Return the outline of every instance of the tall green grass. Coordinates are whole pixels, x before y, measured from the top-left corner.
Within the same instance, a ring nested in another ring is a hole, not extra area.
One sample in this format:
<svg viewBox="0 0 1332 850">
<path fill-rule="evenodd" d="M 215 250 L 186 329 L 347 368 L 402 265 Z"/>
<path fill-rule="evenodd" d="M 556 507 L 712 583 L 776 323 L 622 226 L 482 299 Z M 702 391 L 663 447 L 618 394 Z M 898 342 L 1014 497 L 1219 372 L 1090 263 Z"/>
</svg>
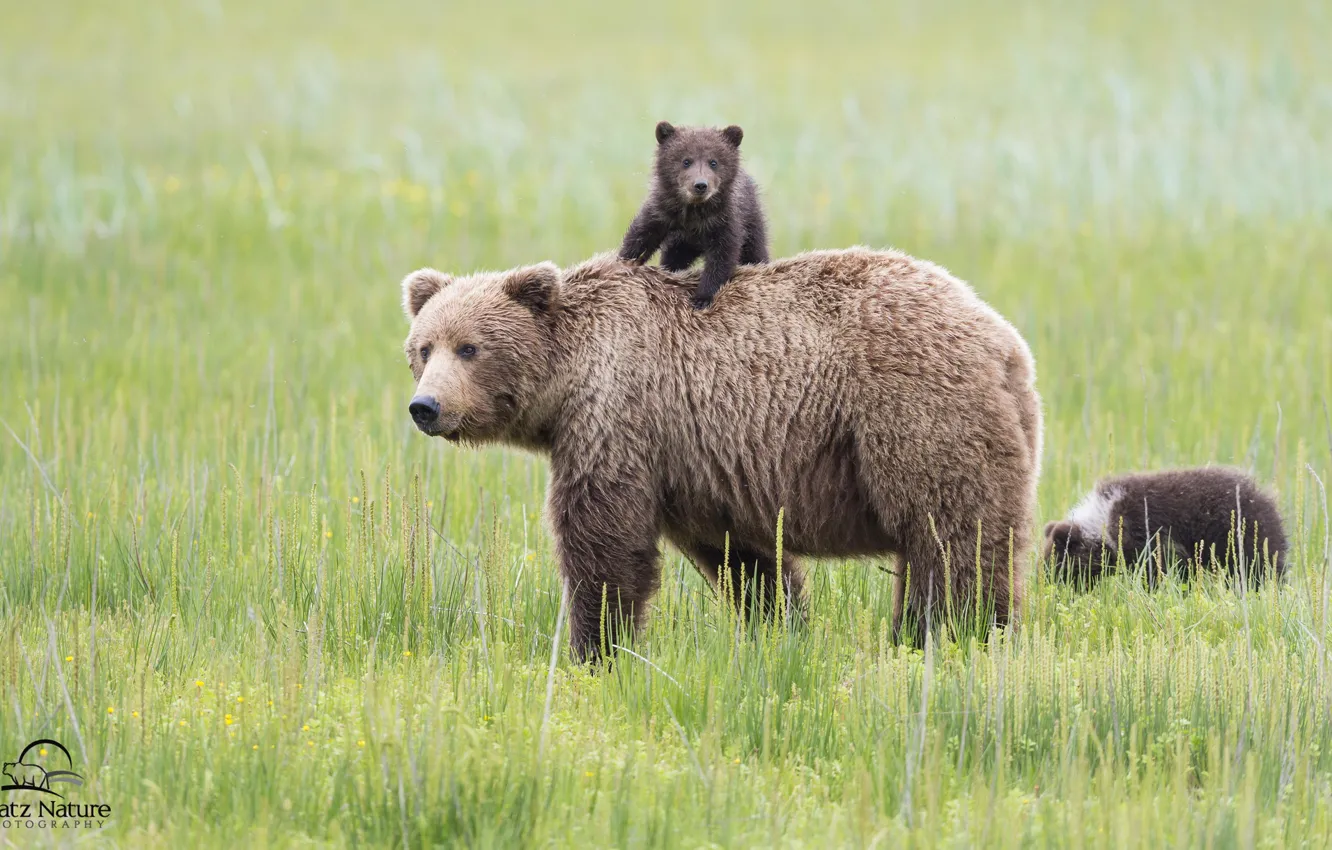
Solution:
<svg viewBox="0 0 1332 850">
<path fill-rule="evenodd" d="M 670 6 L 362 4 L 6 4 L 0 48 L 0 761 L 40 736 L 64 741 L 87 782 L 72 798 L 111 803 L 113 821 L 96 833 L 0 826 L 0 842 L 142 846 L 518 846 L 1325 846 L 1332 843 L 1328 477 L 1332 472 L 1332 192 L 1330 12 L 1318 3 L 939 4 Z M 868 564 L 821 562 L 811 569 L 809 623 L 798 630 L 743 625 L 672 550 L 651 625 L 611 672 L 594 676 L 566 659 L 551 539 L 540 517 L 546 467 L 541 459 L 502 450 L 469 452 L 421 438 L 409 424 L 397 279 L 419 264 L 464 271 L 552 259 L 564 265 L 615 247 L 646 186 L 655 120 L 743 124 L 746 164 L 763 185 L 776 254 L 859 243 L 896 246 L 946 265 L 1019 326 L 1036 353 L 1047 424 L 1040 518 L 1057 516 L 1107 471 L 1209 462 L 1242 464 L 1277 491 L 1296 549 L 1288 581 L 1242 596 L 1212 580 L 1147 590 L 1132 572 L 1081 595 L 1048 583 L 1038 563 L 1020 624 L 987 644 L 945 642 L 923 654 L 890 645 L 892 578 Z"/>
</svg>

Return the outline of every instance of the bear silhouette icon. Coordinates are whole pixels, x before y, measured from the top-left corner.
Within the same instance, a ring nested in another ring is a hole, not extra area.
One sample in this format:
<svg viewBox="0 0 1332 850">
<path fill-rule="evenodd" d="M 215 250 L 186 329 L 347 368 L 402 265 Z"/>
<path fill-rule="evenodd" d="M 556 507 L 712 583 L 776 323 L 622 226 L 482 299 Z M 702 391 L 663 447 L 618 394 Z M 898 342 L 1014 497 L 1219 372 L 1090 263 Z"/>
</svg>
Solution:
<svg viewBox="0 0 1332 850">
<path fill-rule="evenodd" d="M 27 764 L 20 762 L 5 762 L 3 768 L 3 774 L 11 779 L 15 785 L 40 789 L 48 789 L 48 778 L 46 770 L 40 765 Z"/>
</svg>

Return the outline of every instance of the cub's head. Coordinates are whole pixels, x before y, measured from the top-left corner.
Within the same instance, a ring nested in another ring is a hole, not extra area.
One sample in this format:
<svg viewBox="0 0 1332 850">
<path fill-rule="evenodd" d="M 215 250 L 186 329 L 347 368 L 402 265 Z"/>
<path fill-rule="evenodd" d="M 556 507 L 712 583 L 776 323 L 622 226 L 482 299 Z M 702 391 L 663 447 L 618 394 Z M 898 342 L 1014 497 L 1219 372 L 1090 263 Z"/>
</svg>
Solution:
<svg viewBox="0 0 1332 850">
<path fill-rule="evenodd" d="M 1107 546 L 1100 534 L 1088 534 L 1078 523 L 1067 521 L 1049 522 L 1044 529 L 1043 559 L 1052 563 L 1054 576 L 1057 580 L 1085 587 L 1093 584 L 1117 566 L 1117 557 L 1113 547 Z"/>
<path fill-rule="evenodd" d="M 743 130 L 734 124 L 721 130 L 703 127 L 675 127 L 663 121 L 655 127 L 658 146 L 656 156 L 657 181 L 660 189 L 678 198 L 681 203 L 688 205 L 707 203 L 732 186 L 740 168 L 739 147 L 743 137 Z"/>
<path fill-rule="evenodd" d="M 497 273 L 482 273 L 456 279 L 428 267 L 411 273 L 402 282 L 404 310 L 412 325 L 404 347 L 417 389 L 407 408 L 416 426 L 427 435 L 478 443 L 506 439 L 521 440 L 524 424 L 529 425 L 540 390 L 549 384 L 554 349 L 552 328 L 560 277 L 559 269 L 550 262 Z"/>
</svg>

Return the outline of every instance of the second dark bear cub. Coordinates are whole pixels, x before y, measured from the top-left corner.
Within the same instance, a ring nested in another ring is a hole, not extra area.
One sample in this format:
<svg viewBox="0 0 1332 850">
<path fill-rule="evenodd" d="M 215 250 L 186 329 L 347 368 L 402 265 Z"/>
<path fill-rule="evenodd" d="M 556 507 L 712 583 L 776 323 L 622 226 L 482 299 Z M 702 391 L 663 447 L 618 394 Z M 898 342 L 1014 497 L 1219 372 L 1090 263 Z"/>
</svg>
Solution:
<svg viewBox="0 0 1332 850">
<path fill-rule="evenodd" d="M 1242 573 L 1249 583 L 1257 585 L 1270 573 L 1279 577 L 1286 571 L 1288 554 L 1287 539 L 1275 500 L 1242 471 L 1221 467 L 1204 467 L 1122 475 L 1103 479 L 1062 521 L 1046 524 L 1043 557 L 1055 559 L 1055 578 L 1087 587 L 1118 566 L 1120 553 L 1130 565 L 1145 551 L 1149 559 L 1148 582 L 1153 585 L 1158 572 L 1172 568 L 1179 570 L 1218 568 L 1236 577 Z"/>
<path fill-rule="evenodd" d="M 740 166 L 739 148 L 744 132 L 734 124 L 721 130 L 702 127 L 675 127 L 663 121 L 656 126 L 657 147 L 654 180 L 650 194 L 626 233 L 618 255 L 625 260 L 645 262 L 660 248 L 662 266 L 671 271 L 684 271 L 702 254 L 706 264 L 692 298 L 695 308 L 705 309 L 738 266 L 768 262 L 769 257 L 765 224 L 755 182 Z"/>
</svg>

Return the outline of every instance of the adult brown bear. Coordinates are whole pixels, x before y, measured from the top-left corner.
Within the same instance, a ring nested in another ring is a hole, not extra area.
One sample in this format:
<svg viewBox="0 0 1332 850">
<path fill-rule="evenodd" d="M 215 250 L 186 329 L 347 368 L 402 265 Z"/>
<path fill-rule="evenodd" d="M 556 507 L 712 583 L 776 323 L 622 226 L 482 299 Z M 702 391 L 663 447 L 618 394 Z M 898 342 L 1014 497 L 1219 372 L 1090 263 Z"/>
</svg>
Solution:
<svg viewBox="0 0 1332 850">
<path fill-rule="evenodd" d="M 946 270 L 895 251 L 822 251 L 738 269 L 709 311 L 696 312 L 689 301 L 698 273 L 676 275 L 602 255 L 563 272 L 550 263 L 456 278 L 426 268 L 403 280 L 404 309 L 412 323 L 405 350 L 418 386 L 409 413 L 425 434 L 474 443 L 500 442 L 550 454 L 549 507 L 569 608 L 575 656 L 589 659 L 616 642 L 625 623 L 640 626 L 659 582 L 658 541 L 662 533 L 716 583 L 728 533 L 736 603 L 771 608 L 776 596 L 776 518 L 784 507 L 784 551 L 796 555 L 849 557 L 894 554 L 909 572 L 906 608 L 922 641 L 928 619 L 937 631 L 947 598 L 954 612 L 973 612 L 978 601 L 1001 626 L 1021 599 L 1041 451 L 1042 421 L 1030 350 L 1014 328 Z M 804 579 L 795 558 L 785 557 L 780 578 L 792 604 L 799 605 Z"/>
</svg>

